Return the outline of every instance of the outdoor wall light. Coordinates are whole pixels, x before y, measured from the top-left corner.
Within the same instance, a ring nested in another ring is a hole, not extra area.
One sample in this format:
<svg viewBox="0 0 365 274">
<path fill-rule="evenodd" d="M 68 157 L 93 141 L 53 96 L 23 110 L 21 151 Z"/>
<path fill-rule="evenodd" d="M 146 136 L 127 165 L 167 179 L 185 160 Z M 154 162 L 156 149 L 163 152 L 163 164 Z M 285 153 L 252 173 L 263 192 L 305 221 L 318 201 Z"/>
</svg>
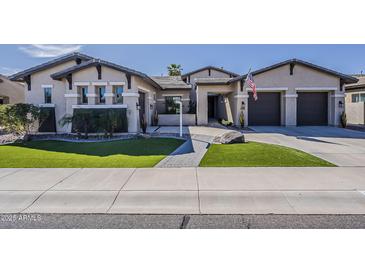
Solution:
<svg viewBox="0 0 365 274">
<path fill-rule="evenodd" d="M 341 101 L 340 100 L 338 104 L 339 108 L 343 108 L 343 102 Z"/>
<path fill-rule="evenodd" d="M 136 104 L 136 109 L 139 110 L 140 108 L 138 101 Z"/>
<path fill-rule="evenodd" d="M 245 103 L 246 102 L 242 101 L 241 106 L 241 110 L 245 110 Z"/>
</svg>

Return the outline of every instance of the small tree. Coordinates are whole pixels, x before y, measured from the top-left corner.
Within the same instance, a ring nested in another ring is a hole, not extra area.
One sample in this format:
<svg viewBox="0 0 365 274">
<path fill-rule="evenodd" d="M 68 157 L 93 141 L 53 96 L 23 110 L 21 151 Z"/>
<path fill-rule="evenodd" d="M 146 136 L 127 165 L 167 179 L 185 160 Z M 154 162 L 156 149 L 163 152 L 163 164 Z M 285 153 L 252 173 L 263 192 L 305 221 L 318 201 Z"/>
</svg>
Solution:
<svg viewBox="0 0 365 274">
<path fill-rule="evenodd" d="M 120 117 L 120 114 L 114 110 L 112 109 L 108 109 L 99 116 L 98 121 L 99 128 L 103 130 L 108 134 L 110 138 L 114 136 L 113 135 L 118 126 L 118 121 Z"/>
<path fill-rule="evenodd" d="M 59 123 L 62 127 L 66 125 L 73 124 L 76 132 L 80 132 L 84 133 L 84 138 L 88 140 L 88 137 L 89 129 L 93 119 L 93 115 L 91 110 L 86 109 L 81 112 L 75 112 L 74 115 L 66 115 L 60 119 Z"/>
<path fill-rule="evenodd" d="M 156 126 L 158 126 L 158 123 L 159 119 L 157 110 L 155 110 L 153 117 L 153 124 Z"/>
<path fill-rule="evenodd" d="M 41 115 L 40 108 L 34 105 L 30 104 L 19 103 L 18 104 L 3 106 L 0 111 L 0 119 L 1 125 L 5 131 L 15 134 L 20 135 L 24 134 L 24 140 L 28 140 L 31 129 L 35 122 L 39 120 Z"/>
<path fill-rule="evenodd" d="M 182 71 L 181 65 L 177 64 L 171 64 L 167 67 L 168 71 L 168 75 L 171 76 L 180 76 Z"/>
<path fill-rule="evenodd" d="M 239 119 L 241 127 L 242 129 L 244 126 L 244 122 L 245 122 L 244 118 L 244 114 L 242 110 L 240 113 Z"/>
<path fill-rule="evenodd" d="M 147 128 L 147 121 L 146 116 L 144 113 L 141 117 L 140 124 L 143 132 L 145 135 Z"/>
<path fill-rule="evenodd" d="M 345 111 L 343 111 L 340 117 L 342 127 L 345 128 L 346 128 L 347 124 L 347 119 Z"/>
</svg>

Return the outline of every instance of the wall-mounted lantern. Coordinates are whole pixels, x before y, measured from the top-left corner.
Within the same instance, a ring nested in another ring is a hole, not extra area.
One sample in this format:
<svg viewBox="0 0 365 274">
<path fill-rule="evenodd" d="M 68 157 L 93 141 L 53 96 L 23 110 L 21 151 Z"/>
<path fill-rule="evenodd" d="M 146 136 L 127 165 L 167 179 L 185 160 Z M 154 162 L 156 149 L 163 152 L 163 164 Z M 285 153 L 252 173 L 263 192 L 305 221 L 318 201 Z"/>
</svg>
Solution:
<svg viewBox="0 0 365 274">
<path fill-rule="evenodd" d="M 343 108 L 343 103 L 344 102 L 340 101 L 338 103 L 339 108 Z"/>
<path fill-rule="evenodd" d="M 246 102 L 242 101 L 241 106 L 241 110 L 245 110 L 245 103 Z"/>
<path fill-rule="evenodd" d="M 136 109 L 139 110 L 140 108 L 138 101 L 136 104 Z"/>
<path fill-rule="evenodd" d="M 150 110 L 153 110 L 153 104 L 150 104 Z"/>
</svg>

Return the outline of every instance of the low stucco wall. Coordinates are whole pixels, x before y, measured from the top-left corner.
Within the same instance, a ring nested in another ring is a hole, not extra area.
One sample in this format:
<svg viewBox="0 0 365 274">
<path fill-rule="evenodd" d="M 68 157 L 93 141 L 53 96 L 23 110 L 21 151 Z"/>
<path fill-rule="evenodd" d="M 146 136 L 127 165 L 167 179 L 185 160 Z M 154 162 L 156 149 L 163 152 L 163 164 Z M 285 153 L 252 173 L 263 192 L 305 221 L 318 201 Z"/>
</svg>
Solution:
<svg viewBox="0 0 365 274">
<path fill-rule="evenodd" d="M 358 102 L 356 103 L 346 103 L 346 111 L 347 121 L 349 124 L 360 125 L 364 125 L 365 123 L 365 102 Z"/>
<path fill-rule="evenodd" d="M 158 125 L 163 126 L 178 126 L 180 122 L 180 115 L 178 114 L 159 114 L 158 117 L 159 118 Z M 183 114 L 183 125 L 191 126 L 197 124 L 195 123 L 196 119 L 196 115 L 194 114 Z"/>
</svg>

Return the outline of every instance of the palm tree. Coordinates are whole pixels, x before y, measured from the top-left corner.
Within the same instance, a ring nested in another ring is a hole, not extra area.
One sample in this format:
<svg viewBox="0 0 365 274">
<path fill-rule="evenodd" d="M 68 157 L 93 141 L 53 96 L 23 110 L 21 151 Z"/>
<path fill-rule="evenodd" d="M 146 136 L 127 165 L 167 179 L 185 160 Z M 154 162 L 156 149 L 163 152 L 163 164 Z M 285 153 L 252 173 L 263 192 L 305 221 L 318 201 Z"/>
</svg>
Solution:
<svg viewBox="0 0 365 274">
<path fill-rule="evenodd" d="M 171 76 L 180 76 L 182 71 L 181 65 L 177 64 L 171 64 L 167 67 L 168 71 L 168 75 Z"/>
</svg>

